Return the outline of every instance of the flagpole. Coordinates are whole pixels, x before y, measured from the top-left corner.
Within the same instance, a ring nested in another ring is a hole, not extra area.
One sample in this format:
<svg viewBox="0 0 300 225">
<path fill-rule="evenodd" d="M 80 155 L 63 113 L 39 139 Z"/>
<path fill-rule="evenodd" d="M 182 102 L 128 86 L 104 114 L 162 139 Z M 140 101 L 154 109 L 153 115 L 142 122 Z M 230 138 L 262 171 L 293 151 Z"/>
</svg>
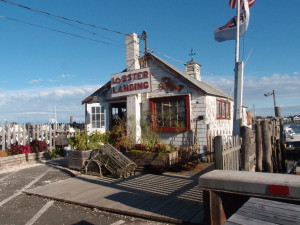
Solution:
<svg viewBox="0 0 300 225">
<path fill-rule="evenodd" d="M 238 0 L 237 3 L 237 8 L 236 13 L 237 11 L 236 20 L 236 46 L 235 59 L 235 63 L 238 63 L 239 61 L 239 55 L 240 49 L 239 51 L 240 45 L 240 7 L 241 9 L 240 4 L 240 0 Z"/>
<path fill-rule="evenodd" d="M 239 136 L 240 134 L 240 130 L 242 119 L 242 106 L 243 86 L 243 77 L 244 63 L 240 61 L 239 57 L 240 49 L 240 15 L 241 7 L 240 0 L 238 0 L 237 3 L 236 27 L 236 44 L 235 65 L 235 73 L 234 94 L 234 108 L 233 129 L 233 135 L 235 136 Z"/>
</svg>

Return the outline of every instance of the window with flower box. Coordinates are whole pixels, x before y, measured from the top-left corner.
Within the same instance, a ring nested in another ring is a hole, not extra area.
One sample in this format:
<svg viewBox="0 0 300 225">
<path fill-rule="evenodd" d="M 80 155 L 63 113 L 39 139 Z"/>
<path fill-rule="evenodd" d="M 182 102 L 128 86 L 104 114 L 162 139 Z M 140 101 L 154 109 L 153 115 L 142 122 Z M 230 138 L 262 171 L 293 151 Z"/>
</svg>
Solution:
<svg viewBox="0 0 300 225">
<path fill-rule="evenodd" d="M 178 96 L 162 98 L 158 98 L 150 99 L 151 123 L 151 130 L 159 132 L 182 132 L 190 130 L 190 103 L 189 96 L 188 95 L 184 96 Z"/>
<path fill-rule="evenodd" d="M 221 99 L 217 99 L 216 103 L 217 105 L 217 119 L 230 119 L 230 102 L 226 100 Z"/>
<path fill-rule="evenodd" d="M 103 107 L 97 106 L 95 107 L 91 107 L 92 109 L 91 114 L 92 128 L 105 128 L 105 109 Z"/>
</svg>

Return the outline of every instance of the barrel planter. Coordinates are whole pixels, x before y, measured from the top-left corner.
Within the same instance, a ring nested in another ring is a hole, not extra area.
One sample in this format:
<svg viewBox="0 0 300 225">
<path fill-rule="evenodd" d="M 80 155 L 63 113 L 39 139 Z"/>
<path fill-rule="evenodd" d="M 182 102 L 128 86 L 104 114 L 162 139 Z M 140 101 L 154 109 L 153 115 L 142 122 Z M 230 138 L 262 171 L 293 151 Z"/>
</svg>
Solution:
<svg viewBox="0 0 300 225">
<path fill-rule="evenodd" d="M 68 168 L 77 170 L 81 170 L 83 168 L 84 164 L 85 161 L 90 158 L 91 153 L 93 150 L 80 151 L 74 150 L 69 150 L 68 153 Z"/>
</svg>

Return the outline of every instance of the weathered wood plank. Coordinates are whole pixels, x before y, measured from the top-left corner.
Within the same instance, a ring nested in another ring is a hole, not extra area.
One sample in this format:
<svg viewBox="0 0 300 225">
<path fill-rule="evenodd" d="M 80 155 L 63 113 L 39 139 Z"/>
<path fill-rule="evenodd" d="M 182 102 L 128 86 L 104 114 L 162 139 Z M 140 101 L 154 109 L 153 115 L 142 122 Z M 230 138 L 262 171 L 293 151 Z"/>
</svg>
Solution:
<svg viewBox="0 0 300 225">
<path fill-rule="evenodd" d="M 203 218 L 202 203 L 190 200 L 182 199 L 179 196 L 191 190 L 194 186 L 190 185 L 193 180 L 185 178 L 148 174 L 125 180 L 119 179 L 113 179 L 105 177 L 101 178 L 97 177 L 92 178 L 89 176 L 81 176 L 77 178 L 71 178 L 67 180 L 25 191 L 30 194 L 34 194 L 54 199 L 83 205 L 113 212 L 124 213 L 128 215 L 137 216 L 146 218 L 176 223 L 184 223 L 193 220 L 201 223 L 200 219 Z M 158 185 L 153 185 L 155 179 Z M 164 187 L 168 191 L 163 191 Z"/>
<path fill-rule="evenodd" d="M 269 215 L 275 214 L 276 215 L 280 214 L 283 217 L 290 217 L 294 219 L 300 219 L 299 209 L 298 211 L 294 211 L 289 209 L 279 208 L 276 205 L 277 201 L 268 201 L 274 204 L 270 205 L 266 205 L 265 202 L 256 203 L 248 202 L 244 205 L 242 210 L 245 209 L 244 211 L 248 211 L 247 210 L 260 214 L 261 213 L 265 213 L 267 210 Z M 292 206 L 289 204 L 287 204 L 287 206 Z M 297 207 L 300 209 L 300 206 Z"/>
<path fill-rule="evenodd" d="M 283 202 L 275 201 L 266 201 L 265 199 L 255 198 L 250 198 L 248 202 L 248 203 L 257 204 L 274 207 L 282 209 L 285 209 L 293 211 L 299 212 L 299 217 L 300 215 L 300 206 L 298 205 L 292 204 L 288 204 Z"/>
<path fill-rule="evenodd" d="M 253 211 L 246 208 L 240 208 L 242 209 L 238 210 L 236 214 L 242 216 L 248 217 L 248 219 L 252 219 L 261 221 L 260 225 L 261 224 L 269 223 L 276 224 L 293 225 L 297 224 L 296 221 L 297 220 L 289 219 L 288 219 L 281 214 L 279 215 L 274 215 L 269 211 Z"/>
<path fill-rule="evenodd" d="M 240 214 L 235 214 L 229 218 L 228 223 L 226 221 L 225 225 L 233 224 L 250 225 L 256 225 L 260 224 L 269 225 L 277 225 L 274 223 L 272 223 L 261 220 L 256 219 L 247 217 L 248 216 L 238 215 Z"/>
<path fill-rule="evenodd" d="M 254 198 L 250 198 L 233 216 L 228 219 L 229 223 L 225 223 L 228 224 L 232 223 L 245 224 L 283 224 L 287 225 L 300 224 L 300 206 L 292 204 L 275 201 L 264 199 Z"/>
</svg>

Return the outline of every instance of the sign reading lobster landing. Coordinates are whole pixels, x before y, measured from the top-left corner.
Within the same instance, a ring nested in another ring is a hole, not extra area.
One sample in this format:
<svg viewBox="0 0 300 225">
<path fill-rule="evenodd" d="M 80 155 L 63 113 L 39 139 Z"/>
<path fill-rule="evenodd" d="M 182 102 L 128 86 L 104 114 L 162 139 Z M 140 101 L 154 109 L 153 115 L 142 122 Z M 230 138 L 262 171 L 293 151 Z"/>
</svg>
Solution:
<svg viewBox="0 0 300 225">
<path fill-rule="evenodd" d="M 126 96 L 129 95 L 142 93 L 151 92 L 151 78 L 150 69 L 148 68 L 142 68 L 144 69 L 140 69 L 132 71 L 125 72 L 117 74 L 112 74 L 111 77 L 111 89 L 112 97 Z"/>
</svg>

